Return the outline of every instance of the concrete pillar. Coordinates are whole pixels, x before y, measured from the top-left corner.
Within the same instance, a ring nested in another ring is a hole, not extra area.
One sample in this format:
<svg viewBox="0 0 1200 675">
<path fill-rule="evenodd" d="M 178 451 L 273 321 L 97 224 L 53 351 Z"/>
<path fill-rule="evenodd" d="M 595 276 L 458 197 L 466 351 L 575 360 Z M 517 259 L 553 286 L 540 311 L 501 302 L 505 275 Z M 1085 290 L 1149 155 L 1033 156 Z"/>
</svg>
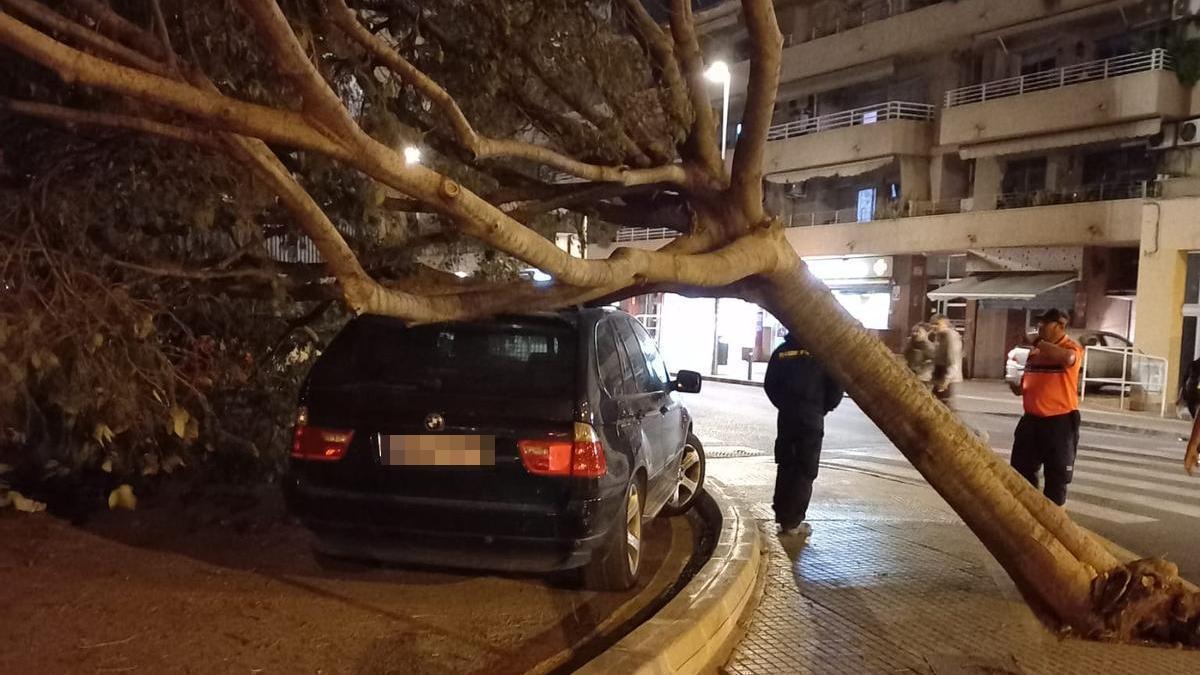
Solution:
<svg viewBox="0 0 1200 675">
<path fill-rule="evenodd" d="M 926 311 L 927 306 L 928 274 L 926 256 L 914 255 L 905 255 L 893 257 L 892 294 L 891 311 L 889 317 L 889 329 L 898 333 L 902 339 L 907 336 L 912 325 L 928 318 Z"/>
<path fill-rule="evenodd" d="M 930 158 L 930 198 L 935 202 L 958 200 L 969 195 L 967 164 L 957 154 L 946 153 Z"/>
<path fill-rule="evenodd" d="M 1181 337 L 1183 324 L 1182 310 L 1185 298 L 1187 253 L 1200 250 L 1200 228 L 1196 224 L 1196 213 L 1200 211 L 1200 199 L 1174 199 L 1148 204 L 1143 208 L 1141 241 L 1135 309 L 1135 345 L 1146 354 L 1166 358 L 1168 362 L 1168 388 L 1174 388 L 1180 372 Z"/>
<path fill-rule="evenodd" d="M 900 156 L 900 203 L 902 207 L 914 201 L 927 201 L 931 199 L 930 192 L 930 159 L 926 157 L 914 156 Z"/>
<path fill-rule="evenodd" d="M 1046 178 L 1045 190 L 1049 193 L 1070 189 L 1068 178 L 1071 160 L 1069 153 L 1061 150 L 1047 153 Z"/>
<path fill-rule="evenodd" d="M 1080 275 L 1080 280 L 1076 287 L 1075 310 L 1072 314 L 1072 327 L 1085 328 L 1095 329 L 1107 304 L 1107 290 L 1109 278 L 1109 249 L 1098 247 L 1084 247 Z"/>
<path fill-rule="evenodd" d="M 974 182 L 972 195 L 974 199 L 974 210 L 994 210 L 996 206 L 996 197 L 1001 194 L 1001 188 L 1004 171 L 1003 165 L 997 157 L 981 157 L 976 159 Z"/>
<path fill-rule="evenodd" d="M 777 9 L 777 18 L 781 32 L 786 38 L 790 37 L 793 42 L 805 42 L 811 35 L 811 8 L 806 5 L 793 5 L 784 9 Z"/>
</svg>

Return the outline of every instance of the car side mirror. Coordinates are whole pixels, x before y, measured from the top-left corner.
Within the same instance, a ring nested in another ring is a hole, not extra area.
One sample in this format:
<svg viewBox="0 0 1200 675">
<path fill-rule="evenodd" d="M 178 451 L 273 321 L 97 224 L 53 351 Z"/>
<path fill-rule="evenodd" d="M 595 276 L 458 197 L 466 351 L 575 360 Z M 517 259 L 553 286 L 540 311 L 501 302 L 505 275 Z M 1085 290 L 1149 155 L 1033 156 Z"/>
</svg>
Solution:
<svg viewBox="0 0 1200 675">
<path fill-rule="evenodd" d="M 702 386 L 702 377 L 700 373 L 694 371 L 684 370 L 680 370 L 677 374 L 673 386 L 674 391 L 685 393 L 700 393 Z"/>
</svg>

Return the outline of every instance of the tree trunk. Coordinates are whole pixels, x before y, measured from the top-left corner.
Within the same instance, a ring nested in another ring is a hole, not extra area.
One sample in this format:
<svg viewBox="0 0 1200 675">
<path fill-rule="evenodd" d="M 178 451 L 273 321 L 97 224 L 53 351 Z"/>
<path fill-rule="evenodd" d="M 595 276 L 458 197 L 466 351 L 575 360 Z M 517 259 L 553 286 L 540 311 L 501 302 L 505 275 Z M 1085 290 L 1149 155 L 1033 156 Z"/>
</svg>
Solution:
<svg viewBox="0 0 1200 675">
<path fill-rule="evenodd" d="M 1032 606 L 1085 636 L 1110 635 L 1123 638 L 1144 637 L 1120 615 L 1144 615 L 1146 604 L 1177 607 L 1195 603 L 1185 585 L 1169 570 L 1157 570 L 1153 580 L 1137 579 L 1143 586 L 1154 583 L 1161 592 L 1139 599 L 1127 592 L 1128 576 L 1113 579 L 1117 587 L 1102 604 L 1097 598 L 1106 581 L 1126 569 L 1099 543 L 1004 462 L 928 391 L 880 341 L 863 329 L 792 252 L 795 264 L 763 278 L 751 294 L 797 336 L 800 342 L 823 362 L 856 402 L 975 533 L 1012 578 Z M 1157 628 L 1173 624 L 1178 630 L 1180 617 L 1161 616 Z M 1130 610 L 1130 604 L 1141 602 L 1142 611 Z"/>
</svg>

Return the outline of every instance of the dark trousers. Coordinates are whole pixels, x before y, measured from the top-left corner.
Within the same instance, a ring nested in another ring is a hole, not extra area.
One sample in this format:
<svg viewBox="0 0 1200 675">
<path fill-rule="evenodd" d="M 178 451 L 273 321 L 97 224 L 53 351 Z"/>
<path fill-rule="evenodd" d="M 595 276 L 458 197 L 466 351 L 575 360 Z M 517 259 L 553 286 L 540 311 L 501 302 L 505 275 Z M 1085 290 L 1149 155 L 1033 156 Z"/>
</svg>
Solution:
<svg viewBox="0 0 1200 675">
<path fill-rule="evenodd" d="M 1016 428 L 1011 460 L 1012 467 L 1038 488 L 1038 468 L 1043 467 L 1045 479 L 1044 495 L 1060 506 L 1065 503 L 1068 485 L 1072 479 L 1080 428 L 1080 412 L 1075 412 L 1049 417 L 1039 417 L 1026 413 L 1020 420 Z"/>
<path fill-rule="evenodd" d="M 795 527 L 804 521 L 811 498 L 813 482 L 817 478 L 823 433 L 820 429 L 778 438 L 775 444 L 775 457 L 777 465 L 777 474 L 773 499 L 773 507 L 776 522 L 785 527 Z"/>
</svg>

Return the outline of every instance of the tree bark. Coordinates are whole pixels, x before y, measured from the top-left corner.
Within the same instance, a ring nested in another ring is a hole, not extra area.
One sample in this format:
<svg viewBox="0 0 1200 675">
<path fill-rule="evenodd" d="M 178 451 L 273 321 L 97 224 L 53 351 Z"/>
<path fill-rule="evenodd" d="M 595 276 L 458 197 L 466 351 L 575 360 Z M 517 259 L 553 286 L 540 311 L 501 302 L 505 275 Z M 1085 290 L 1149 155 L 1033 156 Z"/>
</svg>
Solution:
<svg viewBox="0 0 1200 675">
<path fill-rule="evenodd" d="M 1123 639 L 1159 639 L 1164 634 L 1197 645 L 1195 624 L 1200 598 L 1171 570 L 1143 560 L 1125 566 L 1004 462 L 922 385 L 898 358 L 848 314 L 821 282 L 811 275 L 789 246 L 778 253 L 793 262 L 779 272 L 762 276 L 749 295 L 778 317 L 845 387 L 852 398 L 956 512 L 1010 575 L 1029 603 L 1083 636 L 1105 636 Z M 1106 586 L 1121 586 L 1120 591 L 1105 593 Z"/>
</svg>

